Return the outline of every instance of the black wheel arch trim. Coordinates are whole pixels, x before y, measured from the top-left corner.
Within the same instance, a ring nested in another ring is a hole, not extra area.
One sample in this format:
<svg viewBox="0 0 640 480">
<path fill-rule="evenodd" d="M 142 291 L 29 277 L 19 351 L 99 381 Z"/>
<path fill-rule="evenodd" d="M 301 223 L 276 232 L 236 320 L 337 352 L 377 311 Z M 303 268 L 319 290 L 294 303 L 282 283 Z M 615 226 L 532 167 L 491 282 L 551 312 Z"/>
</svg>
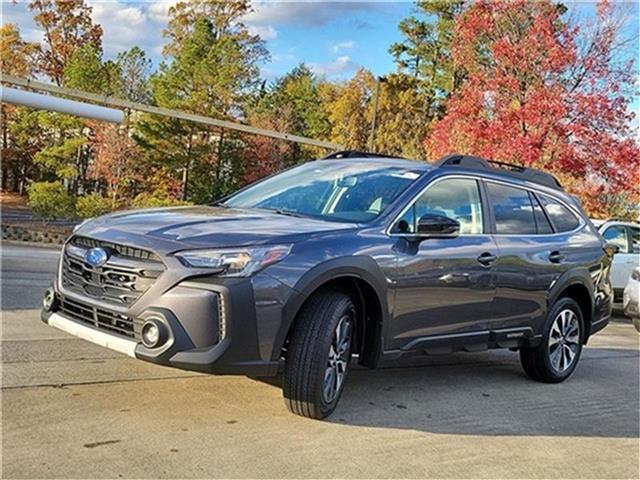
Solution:
<svg viewBox="0 0 640 480">
<path fill-rule="evenodd" d="M 585 321 L 589 320 L 590 324 L 584 326 L 587 336 L 590 330 L 591 324 L 594 320 L 595 308 L 594 285 L 591 276 L 586 268 L 580 268 L 571 270 L 564 273 L 553 285 L 549 293 L 548 310 L 550 310 L 555 303 L 569 287 L 580 286 L 587 291 L 590 301 L 590 306 L 589 319 L 584 319 Z"/>
<path fill-rule="evenodd" d="M 388 324 L 389 310 L 387 295 L 386 278 L 377 263 L 369 256 L 350 256 L 337 258 L 321 263 L 304 274 L 292 288 L 292 294 L 286 302 L 283 308 L 282 323 L 274 343 L 272 355 L 272 361 L 279 358 L 292 325 L 298 313 L 308 298 L 321 287 L 333 280 L 344 278 L 355 278 L 366 282 L 374 291 L 381 307 L 382 319 L 380 346 L 381 355 L 385 329 Z"/>
</svg>

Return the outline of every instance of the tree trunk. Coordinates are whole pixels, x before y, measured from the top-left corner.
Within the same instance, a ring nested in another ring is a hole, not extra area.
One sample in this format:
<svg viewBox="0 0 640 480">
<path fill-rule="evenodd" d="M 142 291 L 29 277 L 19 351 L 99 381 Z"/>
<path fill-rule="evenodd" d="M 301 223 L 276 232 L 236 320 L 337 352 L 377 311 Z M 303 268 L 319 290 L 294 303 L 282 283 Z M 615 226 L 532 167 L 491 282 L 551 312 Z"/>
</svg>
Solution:
<svg viewBox="0 0 640 480">
<path fill-rule="evenodd" d="M 187 149 L 186 162 L 183 168 L 182 177 L 182 200 L 187 201 L 188 189 L 189 170 L 191 162 L 191 156 L 193 145 L 193 129 L 192 129 L 189 136 L 188 144 Z"/>
<path fill-rule="evenodd" d="M 224 130 L 221 130 L 220 132 L 217 149 L 217 156 L 216 179 L 218 183 L 220 180 L 222 161 L 222 149 L 224 138 Z"/>
<path fill-rule="evenodd" d="M 16 192 L 20 191 L 19 190 L 19 181 L 20 177 L 19 166 L 20 165 L 16 164 L 13 169 L 12 187 L 11 191 Z"/>
<path fill-rule="evenodd" d="M 116 208 L 118 192 L 121 179 L 121 175 L 122 165 L 119 164 L 117 168 L 116 174 L 116 178 L 115 182 L 112 183 L 112 210 Z"/>
<path fill-rule="evenodd" d="M 20 175 L 18 187 L 18 191 L 19 195 L 23 195 L 25 191 L 26 176 L 27 170 L 26 172 L 26 167 L 23 163 L 23 165 L 20 165 L 19 169 Z"/>
<path fill-rule="evenodd" d="M 182 177 L 182 200 L 186 201 L 187 199 L 187 187 L 188 183 L 189 169 L 190 160 L 189 158 L 183 168 Z"/>
<path fill-rule="evenodd" d="M 0 105 L 0 124 L 2 127 L 2 148 L 5 152 L 8 148 L 8 130 L 6 110 L 4 105 Z M 3 164 L 0 169 L 0 188 L 4 191 L 6 188 L 8 170 Z"/>
</svg>

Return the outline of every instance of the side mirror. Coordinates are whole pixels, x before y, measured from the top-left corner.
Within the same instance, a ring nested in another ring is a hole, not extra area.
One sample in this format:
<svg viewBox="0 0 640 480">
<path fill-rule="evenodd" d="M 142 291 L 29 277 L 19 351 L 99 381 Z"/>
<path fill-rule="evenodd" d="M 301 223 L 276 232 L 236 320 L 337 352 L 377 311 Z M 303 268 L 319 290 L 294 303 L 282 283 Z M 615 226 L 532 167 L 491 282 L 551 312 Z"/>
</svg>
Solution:
<svg viewBox="0 0 640 480">
<path fill-rule="evenodd" d="M 427 214 L 418 219 L 417 232 L 419 235 L 436 236 L 453 236 L 459 233 L 460 227 L 460 222 L 445 216 L 433 214 Z"/>
<path fill-rule="evenodd" d="M 619 253 L 621 249 L 620 250 L 620 246 L 616 244 L 611 242 L 607 242 L 605 246 L 605 250 L 612 256 Z"/>
</svg>

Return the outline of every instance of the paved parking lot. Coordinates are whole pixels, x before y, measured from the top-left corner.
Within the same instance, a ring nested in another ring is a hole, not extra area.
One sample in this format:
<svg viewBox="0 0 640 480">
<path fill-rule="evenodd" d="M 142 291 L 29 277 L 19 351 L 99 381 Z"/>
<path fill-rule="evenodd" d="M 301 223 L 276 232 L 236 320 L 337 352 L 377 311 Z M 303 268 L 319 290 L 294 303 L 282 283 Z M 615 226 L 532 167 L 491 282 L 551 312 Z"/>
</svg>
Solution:
<svg viewBox="0 0 640 480">
<path fill-rule="evenodd" d="M 293 477 L 401 477 L 405 478 L 452 477 L 638 478 L 640 474 L 639 408 L 640 338 L 629 322 L 619 318 L 591 342 L 574 377 L 561 385 L 542 385 L 525 378 L 514 352 L 491 352 L 428 358 L 413 366 L 373 371 L 358 369 L 351 375 L 339 408 L 329 421 L 319 422 L 292 416 L 284 407 L 277 379 L 269 382 L 239 377 L 205 376 L 139 362 L 68 336 L 41 323 L 35 308 L 57 256 L 54 251 L 8 247 L 3 245 L 2 308 L 2 456 L 3 478 Z"/>
</svg>

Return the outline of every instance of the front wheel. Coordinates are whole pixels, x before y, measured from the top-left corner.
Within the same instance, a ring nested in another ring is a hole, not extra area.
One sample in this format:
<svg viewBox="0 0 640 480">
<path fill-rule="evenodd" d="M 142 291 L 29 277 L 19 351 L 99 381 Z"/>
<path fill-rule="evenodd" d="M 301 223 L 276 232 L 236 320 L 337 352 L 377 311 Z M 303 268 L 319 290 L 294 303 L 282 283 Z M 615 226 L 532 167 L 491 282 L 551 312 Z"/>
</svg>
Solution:
<svg viewBox="0 0 640 480">
<path fill-rule="evenodd" d="M 331 414 L 335 409 L 343 390 L 350 364 L 352 343 L 355 326 L 355 307 L 349 296 L 339 292 L 328 291 L 316 294 L 306 303 L 298 316 L 287 348 L 284 371 L 283 391 L 286 405 L 291 412 L 308 418 L 321 419 Z"/>
<path fill-rule="evenodd" d="M 523 368 L 529 377 L 535 380 L 548 383 L 558 383 L 563 381 L 571 375 L 577 366 L 582 351 L 584 334 L 584 321 L 580 307 L 573 299 L 564 297 L 558 300 L 550 310 L 545 325 L 542 341 L 537 347 L 520 349 L 520 357 Z"/>
</svg>

